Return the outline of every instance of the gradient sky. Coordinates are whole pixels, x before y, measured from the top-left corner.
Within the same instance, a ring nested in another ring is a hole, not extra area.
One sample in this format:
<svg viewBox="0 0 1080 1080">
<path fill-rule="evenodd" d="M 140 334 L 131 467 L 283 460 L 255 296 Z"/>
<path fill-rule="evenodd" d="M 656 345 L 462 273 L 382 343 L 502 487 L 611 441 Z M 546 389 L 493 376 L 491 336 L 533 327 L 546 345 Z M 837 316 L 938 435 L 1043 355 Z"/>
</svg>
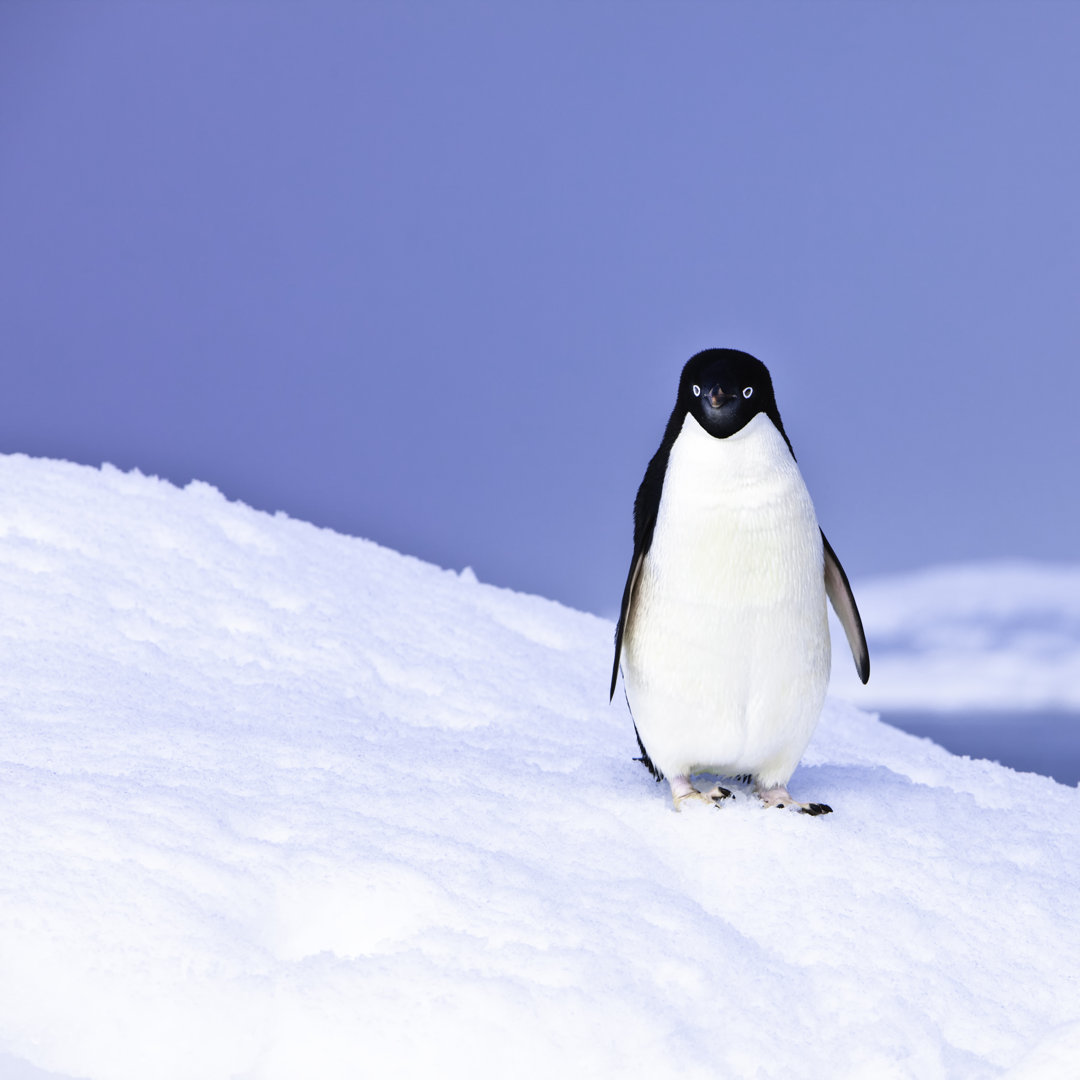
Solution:
<svg viewBox="0 0 1080 1080">
<path fill-rule="evenodd" d="M 1080 3 L 677 2 L 391 3 L 4 0 L 0 7 L 0 326 L 5 378 L 0 399 L 0 450 L 136 468 L 183 483 L 195 476 L 246 502 L 365 537 L 487 580 L 614 615 L 630 555 L 632 496 L 665 424 L 683 361 L 704 346 L 742 347 L 764 359 L 823 525 L 852 577 L 953 560 L 1013 556 L 1075 561 L 1079 547 L 1080 268 Z"/>
</svg>

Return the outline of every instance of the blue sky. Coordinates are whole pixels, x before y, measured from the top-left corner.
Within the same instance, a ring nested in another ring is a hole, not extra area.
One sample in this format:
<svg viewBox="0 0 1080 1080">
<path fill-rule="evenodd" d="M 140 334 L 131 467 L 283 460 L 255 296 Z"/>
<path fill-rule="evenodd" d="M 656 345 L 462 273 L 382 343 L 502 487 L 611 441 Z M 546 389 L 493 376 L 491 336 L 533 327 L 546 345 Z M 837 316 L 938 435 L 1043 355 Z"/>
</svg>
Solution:
<svg viewBox="0 0 1080 1080">
<path fill-rule="evenodd" d="M 757 354 L 772 370 L 781 411 L 828 535 L 853 577 L 947 561 L 1006 556 L 1075 560 L 1078 547 L 1080 192 L 1080 6 L 1068 3 L 326 3 L 7 0 L 0 9 L 0 323 L 7 379 L 0 400 L 0 450 L 137 468 L 183 483 L 195 476 L 254 506 L 300 517 L 604 614 L 615 612 L 629 557 L 632 496 L 669 413 L 681 364 L 700 347 L 735 346 Z"/>
</svg>

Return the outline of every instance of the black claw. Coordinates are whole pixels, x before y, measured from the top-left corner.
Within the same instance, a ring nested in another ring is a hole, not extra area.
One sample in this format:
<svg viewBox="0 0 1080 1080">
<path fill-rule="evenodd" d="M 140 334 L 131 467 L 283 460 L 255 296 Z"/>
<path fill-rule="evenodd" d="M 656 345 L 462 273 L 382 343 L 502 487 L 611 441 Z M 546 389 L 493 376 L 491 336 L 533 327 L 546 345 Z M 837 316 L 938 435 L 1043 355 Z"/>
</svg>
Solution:
<svg viewBox="0 0 1080 1080">
<path fill-rule="evenodd" d="M 801 809 L 800 812 L 814 816 L 824 815 L 832 812 L 832 808 L 826 804 L 820 804 L 812 803 Z"/>
<path fill-rule="evenodd" d="M 776 804 L 776 808 L 780 809 L 784 809 L 785 808 L 785 804 L 781 803 L 777 803 L 779 804 Z"/>
</svg>

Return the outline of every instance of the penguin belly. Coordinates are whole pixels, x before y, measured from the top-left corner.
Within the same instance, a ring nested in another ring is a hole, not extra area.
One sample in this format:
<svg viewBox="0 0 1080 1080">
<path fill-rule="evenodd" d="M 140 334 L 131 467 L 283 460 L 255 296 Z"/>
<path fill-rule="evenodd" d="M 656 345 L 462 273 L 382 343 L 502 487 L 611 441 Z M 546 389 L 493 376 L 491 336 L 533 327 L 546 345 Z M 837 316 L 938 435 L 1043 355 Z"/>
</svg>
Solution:
<svg viewBox="0 0 1080 1080">
<path fill-rule="evenodd" d="M 642 743 L 653 764 L 669 779 L 699 771 L 728 776 L 751 774 L 762 787 L 786 784 L 810 740 L 824 701 L 831 666 L 821 536 L 809 494 L 784 438 L 765 414 L 759 414 L 739 432 L 723 440 L 711 437 L 689 414 L 671 449 L 652 540 L 636 582 L 625 639 L 622 666 L 628 701 Z"/>
</svg>

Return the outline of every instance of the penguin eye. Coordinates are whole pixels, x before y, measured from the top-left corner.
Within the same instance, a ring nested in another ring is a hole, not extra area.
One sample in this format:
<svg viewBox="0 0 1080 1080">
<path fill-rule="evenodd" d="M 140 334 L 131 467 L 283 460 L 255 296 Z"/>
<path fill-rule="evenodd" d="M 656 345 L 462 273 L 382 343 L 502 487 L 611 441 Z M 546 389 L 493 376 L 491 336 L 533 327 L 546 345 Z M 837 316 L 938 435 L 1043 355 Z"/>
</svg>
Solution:
<svg viewBox="0 0 1080 1080">
<path fill-rule="evenodd" d="M 747 387 L 743 389 L 742 395 L 745 399 L 749 399 L 753 392 L 753 387 Z"/>
<path fill-rule="evenodd" d="M 699 385 L 696 384 L 692 386 L 692 391 L 695 397 L 699 397 L 701 393 L 701 389 Z"/>
</svg>

